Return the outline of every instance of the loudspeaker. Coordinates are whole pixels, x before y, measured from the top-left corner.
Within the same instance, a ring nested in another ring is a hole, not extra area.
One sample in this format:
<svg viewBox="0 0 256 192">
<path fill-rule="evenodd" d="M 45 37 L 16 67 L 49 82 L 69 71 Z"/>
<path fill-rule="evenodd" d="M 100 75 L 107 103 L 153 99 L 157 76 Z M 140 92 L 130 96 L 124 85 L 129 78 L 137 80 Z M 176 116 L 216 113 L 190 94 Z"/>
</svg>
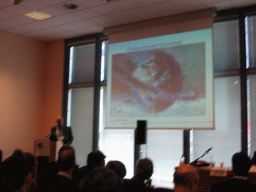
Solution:
<svg viewBox="0 0 256 192">
<path fill-rule="evenodd" d="M 135 131 L 135 144 L 146 144 L 146 133 L 147 125 L 147 121 L 143 120 L 138 120 L 137 123 L 137 127 Z"/>
</svg>

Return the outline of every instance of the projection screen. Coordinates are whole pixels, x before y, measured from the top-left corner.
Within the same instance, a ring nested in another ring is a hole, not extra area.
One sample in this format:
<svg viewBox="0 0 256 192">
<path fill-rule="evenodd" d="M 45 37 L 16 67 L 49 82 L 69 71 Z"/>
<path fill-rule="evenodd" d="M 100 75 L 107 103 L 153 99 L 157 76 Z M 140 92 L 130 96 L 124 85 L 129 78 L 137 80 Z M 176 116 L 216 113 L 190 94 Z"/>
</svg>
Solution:
<svg viewBox="0 0 256 192">
<path fill-rule="evenodd" d="M 113 43 L 109 44 L 108 65 L 107 94 L 106 128 L 135 128 L 138 120 L 146 120 L 148 128 L 189 129 L 214 129 L 213 106 L 213 74 L 212 41 L 212 28 L 204 28 L 204 29 L 168 34 L 163 35 Z"/>
</svg>

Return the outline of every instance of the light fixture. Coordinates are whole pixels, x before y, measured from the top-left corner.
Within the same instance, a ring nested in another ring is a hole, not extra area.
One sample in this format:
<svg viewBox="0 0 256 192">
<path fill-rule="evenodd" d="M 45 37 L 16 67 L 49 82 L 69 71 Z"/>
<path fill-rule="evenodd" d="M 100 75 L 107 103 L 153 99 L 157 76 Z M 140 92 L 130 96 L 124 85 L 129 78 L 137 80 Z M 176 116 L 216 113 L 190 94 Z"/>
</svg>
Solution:
<svg viewBox="0 0 256 192">
<path fill-rule="evenodd" d="M 26 13 L 23 15 L 37 20 L 42 20 L 47 19 L 52 17 L 53 16 L 46 13 L 35 11 L 27 13 Z"/>
<path fill-rule="evenodd" d="M 75 4 L 69 3 L 71 4 L 64 4 L 64 6 L 65 8 L 71 10 L 76 9 L 79 7 Z"/>
</svg>

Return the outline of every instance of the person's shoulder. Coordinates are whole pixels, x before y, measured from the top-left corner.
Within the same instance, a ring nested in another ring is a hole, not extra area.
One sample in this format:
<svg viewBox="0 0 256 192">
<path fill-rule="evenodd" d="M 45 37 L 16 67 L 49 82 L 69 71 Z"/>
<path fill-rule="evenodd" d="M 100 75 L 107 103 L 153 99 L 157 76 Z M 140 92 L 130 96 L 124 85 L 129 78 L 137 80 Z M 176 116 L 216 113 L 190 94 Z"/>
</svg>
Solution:
<svg viewBox="0 0 256 192">
<path fill-rule="evenodd" d="M 124 179 L 123 184 L 123 188 L 124 186 L 125 190 L 130 190 L 131 187 L 134 186 L 134 181 L 135 183 L 134 178 L 130 178 L 132 179 Z"/>
<path fill-rule="evenodd" d="M 144 182 L 136 177 L 134 177 L 130 179 L 125 179 L 123 183 L 124 190 L 127 191 L 149 191 L 154 190 L 150 188 L 145 185 Z"/>
<path fill-rule="evenodd" d="M 71 127 L 65 125 L 61 126 L 63 127 L 63 130 L 71 131 Z"/>
<path fill-rule="evenodd" d="M 124 179 L 123 185 L 124 184 L 129 184 L 137 181 L 137 178 L 135 177 L 130 178 L 132 179 Z"/>
<path fill-rule="evenodd" d="M 228 180 L 213 184 L 211 188 L 211 190 L 212 192 L 217 191 L 256 191 L 256 185 L 251 182 L 252 181 L 241 179 L 233 178 L 229 180 Z"/>
<path fill-rule="evenodd" d="M 222 191 L 227 188 L 228 184 L 229 182 L 230 184 L 230 180 L 227 180 L 223 181 L 216 183 L 211 186 L 211 192 L 218 191 Z"/>
<path fill-rule="evenodd" d="M 83 172 L 87 170 L 87 165 L 81 167 L 80 168 L 79 166 L 78 171 L 82 171 Z"/>
<path fill-rule="evenodd" d="M 153 189 L 154 192 L 173 192 L 173 189 L 162 187 L 158 188 Z"/>
<path fill-rule="evenodd" d="M 63 190 L 75 190 L 76 188 L 75 181 L 70 179 L 70 178 L 67 177 L 62 175 L 57 175 L 54 182 L 55 182 L 55 186 L 56 184 L 55 188 Z"/>
<path fill-rule="evenodd" d="M 250 187 L 256 191 L 256 184 L 255 184 L 249 180 L 246 180 L 247 184 L 245 184 L 249 187 Z"/>
</svg>

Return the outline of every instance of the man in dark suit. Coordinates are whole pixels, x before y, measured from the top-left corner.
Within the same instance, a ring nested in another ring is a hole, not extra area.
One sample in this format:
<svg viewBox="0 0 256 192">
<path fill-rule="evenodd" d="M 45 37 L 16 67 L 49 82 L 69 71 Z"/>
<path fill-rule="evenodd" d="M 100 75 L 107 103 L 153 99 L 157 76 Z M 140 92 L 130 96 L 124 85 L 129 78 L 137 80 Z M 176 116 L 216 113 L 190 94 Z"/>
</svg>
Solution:
<svg viewBox="0 0 256 192">
<path fill-rule="evenodd" d="M 232 157 L 232 161 L 233 173 L 234 175 L 232 179 L 225 181 L 220 182 L 213 185 L 212 184 L 211 190 L 212 192 L 219 191 L 256 191 L 256 185 L 249 181 L 248 178 L 248 174 L 250 167 L 251 166 L 249 157 L 245 154 L 240 152 L 241 153 L 235 153 Z"/>
<path fill-rule="evenodd" d="M 72 143 L 73 139 L 72 131 L 71 128 L 64 125 L 63 124 L 62 116 L 57 116 L 56 121 L 57 121 L 57 125 L 51 128 L 51 131 L 50 140 L 53 140 L 62 141 L 63 144 L 66 145 L 64 144 L 70 145 Z"/>
</svg>

